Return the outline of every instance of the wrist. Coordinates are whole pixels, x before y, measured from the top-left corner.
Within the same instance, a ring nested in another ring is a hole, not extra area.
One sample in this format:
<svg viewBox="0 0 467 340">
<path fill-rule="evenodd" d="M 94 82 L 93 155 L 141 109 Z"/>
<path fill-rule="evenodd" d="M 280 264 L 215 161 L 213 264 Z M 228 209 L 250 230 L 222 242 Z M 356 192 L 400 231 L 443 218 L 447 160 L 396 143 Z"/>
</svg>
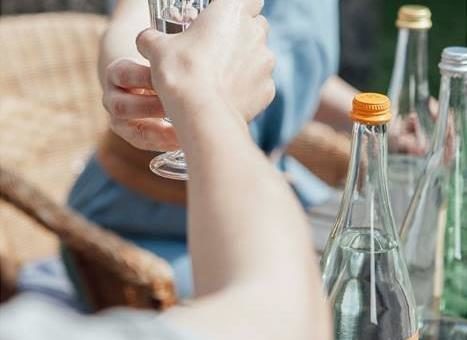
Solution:
<svg viewBox="0 0 467 340">
<path fill-rule="evenodd" d="M 213 143 L 217 141 L 222 141 L 226 132 L 239 133 L 245 135 L 249 134 L 247 122 L 242 117 L 240 113 L 219 96 L 214 93 L 209 93 L 205 92 L 203 95 L 197 96 L 197 100 L 180 102 L 175 106 L 168 105 L 167 109 L 172 120 L 183 149 L 194 142 L 201 141 L 209 141 Z"/>
</svg>

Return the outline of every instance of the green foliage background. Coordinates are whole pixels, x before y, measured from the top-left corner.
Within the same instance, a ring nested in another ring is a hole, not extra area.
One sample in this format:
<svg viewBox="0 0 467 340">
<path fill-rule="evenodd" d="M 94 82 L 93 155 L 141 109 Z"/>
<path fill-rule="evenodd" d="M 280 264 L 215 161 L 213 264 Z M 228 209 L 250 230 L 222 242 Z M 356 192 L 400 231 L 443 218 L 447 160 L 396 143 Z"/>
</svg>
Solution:
<svg viewBox="0 0 467 340">
<path fill-rule="evenodd" d="M 392 71 L 395 48 L 397 37 L 397 30 L 395 26 L 395 22 L 399 7 L 405 4 L 421 4 L 429 7 L 433 14 L 433 27 L 430 32 L 429 48 L 430 60 L 430 80 L 431 94 L 437 97 L 439 89 L 439 76 L 438 65 L 443 48 L 449 46 L 467 46 L 467 4 L 467 0 L 383 0 L 383 27 L 378 49 L 379 53 L 374 65 L 373 74 L 369 86 L 373 89 L 385 93 L 387 90 Z"/>
</svg>

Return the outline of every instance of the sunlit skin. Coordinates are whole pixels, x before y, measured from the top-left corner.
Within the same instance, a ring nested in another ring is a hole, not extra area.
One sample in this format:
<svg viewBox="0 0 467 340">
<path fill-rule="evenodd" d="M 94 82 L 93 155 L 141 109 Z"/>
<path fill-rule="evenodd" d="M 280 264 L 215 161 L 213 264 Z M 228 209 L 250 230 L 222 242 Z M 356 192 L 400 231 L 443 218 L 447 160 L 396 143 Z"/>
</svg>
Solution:
<svg viewBox="0 0 467 340">
<path fill-rule="evenodd" d="M 275 91 L 272 76 L 274 60 L 266 44 L 268 28 L 265 19 L 259 15 L 263 1 L 249 0 L 216 0 L 192 25 L 184 34 L 166 35 L 154 30 L 145 30 L 137 39 L 138 50 L 151 64 L 150 80 L 176 130 L 181 146 L 185 151 L 190 179 L 188 187 L 189 215 L 188 233 L 193 266 L 195 297 L 190 306 L 175 308 L 165 315 L 166 320 L 205 338 L 232 340 L 253 338 L 257 340 L 305 339 L 330 340 L 330 316 L 321 287 L 320 274 L 309 233 L 308 220 L 290 188 L 249 136 L 247 122 L 272 101 Z M 207 51 L 216 64 L 204 58 Z M 246 93 L 251 94 L 246 98 L 238 98 Z M 255 81 L 251 82 L 251 74 L 255 74 Z M 229 152 L 233 146 L 239 152 Z"/>
<path fill-rule="evenodd" d="M 104 86 L 104 94 L 103 103 L 110 115 L 110 121 L 113 131 L 139 149 L 154 151 L 172 151 L 180 148 L 175 132 L 172 127 L 163 120 L 165 112 L 150 80 L 150 69 L 141 63 L 129 58 L 123 59 L 119 58 L 108 65 L 103 78 Z M 269 29 L 266 19 L 261 15 L 256 17 L 254 21 L 246 23 L 246 27 L 239 27 L 238 21 L 230 27 L 224 29 L 225 37 L 233 30 L 238 30 L 239 40 L 243 42 L 242 47 L 235 51 L 236 55 L 232 56 L 224 66 L 232 71 L 225 75 L 217 91 L 225 91 L 233 94 L 230 104 L 248 121 L 258 112 L 265 109 L 265 105 L 250 101 L 249 97 L 254 96 L 257 92 L 268 91 L 271 97 L 275 95 L 273 80 L 266 84 L 257 83 L 263 73 L 271 71 L 275 64 L 275 59 L 271 52 L 266 45 L 267 34 Z M 226 39 L 215 49 L 210 50 L 190 40 L 185 47 L 204 55 L 206 62 L 216 59 L 219 48 L 228 48 L 237 43 Z M 201 31 L 206 29 L 206 21 L 202 12 L 197 21 L 196 28 L 188 28 L 186 36 L 192 36 L 191 31 Z M 186 59 L 179 69 L 182 73 L 189 68 L 194 67 L 192 60 Z M 258 85 L 253 89 L 249 89 L 238 85 L 241 83 L 249 83 Z M 219 76 L 211 70 L 204 73 L 206 79 Z M 251 53 L 250 60 L 245 60 L 236 56 L 242 53 Z M 263 56 L 267 62 L 267 66 L 261 66 Z M 196 91 L 203 88 L 190 87 L 189 91 Z M 201 91 L 200 95 L 204 95 L 206 91 Z M 220 95 L 216 93 L 211 96 L 215 97 Z M 251 33 L 256 40 L 250 38 Z M 215 23 L 220 19 L 214 18 Z M 218 35 L 223 33 L 217 30 Z"/>
</svg>

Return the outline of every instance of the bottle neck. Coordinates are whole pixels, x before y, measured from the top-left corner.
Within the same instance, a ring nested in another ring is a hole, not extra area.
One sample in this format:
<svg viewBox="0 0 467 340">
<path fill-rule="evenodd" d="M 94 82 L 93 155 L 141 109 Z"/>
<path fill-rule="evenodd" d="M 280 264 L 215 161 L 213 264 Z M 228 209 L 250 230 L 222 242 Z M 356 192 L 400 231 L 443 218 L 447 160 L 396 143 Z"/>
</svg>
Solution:
<svg viewBox="0 0 467 340">
<path fill-rule="evenodd" d="M 439 97 L 439 117 L 435 132 L 433 143 L 432 152 L 440 151 L 445 147 L 448 142 L 448 138 L 453 136 L 448 136 L 449 129 L 455 129 L 455 136 L 463 136 L 463 128 L 465 124 L 467 103 L 467 84 L 467 76 L 460 73 L 441 71 L 441 83 Z"/>
<path fill-rule="evenodd" d="M 344 194 L 335 228 L 332 233 L 333 237 L 340 231 L 347 228 L 364 228 L 373 227 L 379 229 L 394 240 L 398 240 L 389 200 L 387 174 L 387 125 L 367 125 L 355 122 L 353 130 L 353 139 L 351 160 Z"/>
<path fill-rule="evenodd" d="M 428 113 L 429 100 L 430 96 L 429 90 L 428 71 L 428 30 L 400 29 L 398 38 L 395 62 L 389 92 L 389 96 L 393 104 L 393 114 L 406 115 L 415 112 L 425 111 Z"/>
<path fill-rule="evenodd" d="M 413 226 L 423 213 L 420 209 L 424 209 L 424 200 L 427 196 L 427 192 L 439 176 L 443 175 L 446 169 L 453 169 L 456 162 L 462 157 L 466 159 L 463 163 L 467 162 L 466 152 L 467 148 L 466 132 L 467 126 L 467 76 L 460 73 L 441 71 L 441 83 L 439 97 L 439 116 L 437 121 L 431 149 L 427 159 L 427 163 L 422 172 L 406 216 L 402 224 L 400 238 L 407 243 L 407 236 Z"/>
</svg>

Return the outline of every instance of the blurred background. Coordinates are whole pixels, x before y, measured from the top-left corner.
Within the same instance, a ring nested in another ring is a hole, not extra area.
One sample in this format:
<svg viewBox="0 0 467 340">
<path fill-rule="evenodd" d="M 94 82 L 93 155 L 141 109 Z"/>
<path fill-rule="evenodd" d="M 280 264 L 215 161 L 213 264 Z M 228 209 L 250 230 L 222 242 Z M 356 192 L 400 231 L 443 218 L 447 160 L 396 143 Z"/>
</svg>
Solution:
<svg viewBox="0 0 467 340">
<path fill-rule="evenodd" d="M 378 38 L 376 58 L 374 64 L 376 67 L 373 71 L 369 86 L 377 90 L 386 92 L 392 69 L 395 45 L 397 35 L 397 31 L 394 24 L 398 9 L 401 5 L 410 3 L 426 5 L 432 10 L 433 16 L 433 27 L 430 34 L 429 46 L 430 60 L 430 70 L 431 92 L 433 96 L 438 96 L 439 84 L 439 74 L 438 65 L 443 48 L 447 46 L 467 46 L 467 2 L 464 0 L 450 0 L 446 1 L 432 0 L 385 0 L 380 10 L 384 13 L 382 20 L 382 31 Z"/>
<path fill-rule="evenodd" d="M 362 90 L 386 92 L 391 75 L 397 34 L 395 23 L 399 7 L 405 4 L 421 4 L 430 7 L 433 13 L 433 26 L 430 36 L 430 75 L 431 93 L 436 97 L 439 86 L 439 81 L 437 65 L 443 48 L 450 45 L 460 45 L 465 46 L 467 42 L 466 18 L 467 14 L 466 0 L 341 0 L 341 32 L 342 42 L 340 75 L 353 85 Z M 0 14 L 4 15 L 37 12 L 70 10 L 83 12 L 106 13 L 109 1 L 97 0 L 0 0 Z"/>
<path fill-rule="evenodd" d="M 450 0 L 446 1 L 432 0 L 342 0 L 341 5 L 341 42 L 342 46 L 341 55 L 341 76 L 353 85 L 364 91 L 376 91 L 386 93 L 392 72 L 397 34 L 395 23 L 399 7 L 406 4 L 421 4 L 429 7 L 433 14 L 433 27 L 429 35 L 430 80 L 431 91 L 432 95 L 437 96 L 439 87 L 439 76 L 438 65 L 443 47 L 456 45 L 467 46 L 467 32 L 466 23 L 467 9 L 465 0 Z"/>
<path fill-rule="evenodd" d="M 108 22 L 103 15 L 48 15 L 32 20 L 28 17 L 12 17 L 17 15 L 29 13 L 66 11 L 104 14 L 108 13 L 110 0 L 0 0 L 0 48 L 2 52 L 0 67 L 0 114 L 0 125 L 2 129 L 0 136 L 0 167 L 5 165 L 43 190 L 56 202 L 62 204 L 65 200 L 71 184 L 83 167 L 88 156 L 107 124 L 107 116 L 102 107 L 101 94 L 96 72 L 98 41 Z M 392 71 L 397 35 L 395 24 L 398 9 L 402 5 L 411 3 L 422 4 L 430 7 L 433 13 L 433 26 L 430 36 L 430 70 L 431 92 L 434 97 L 438 95 L 439 79 L 438 64 L 442 49 L 450 45 L 467 45 L 466 11 L 466 0 L 341 0 L 341 53 L 340 76 L 362 91 L 386 92 Z M 14 255 L 14 267 L 44 257 L 56 254 L 58 249 L 58 240 L 0 199 L 0 271 L 7 269 L 2 259 Z M 10 278 L 0 275 L 0 288 L 6 279 L 11 286 L 18 271 L 12 267 Z M 0 188 L 14 193 L 15 188 L 2 188 L 0 180 Z M 45 225 L 49 230 L 54 226 Z M 139 0 L 145 5 L 147 0 Z"/>
</svg>

